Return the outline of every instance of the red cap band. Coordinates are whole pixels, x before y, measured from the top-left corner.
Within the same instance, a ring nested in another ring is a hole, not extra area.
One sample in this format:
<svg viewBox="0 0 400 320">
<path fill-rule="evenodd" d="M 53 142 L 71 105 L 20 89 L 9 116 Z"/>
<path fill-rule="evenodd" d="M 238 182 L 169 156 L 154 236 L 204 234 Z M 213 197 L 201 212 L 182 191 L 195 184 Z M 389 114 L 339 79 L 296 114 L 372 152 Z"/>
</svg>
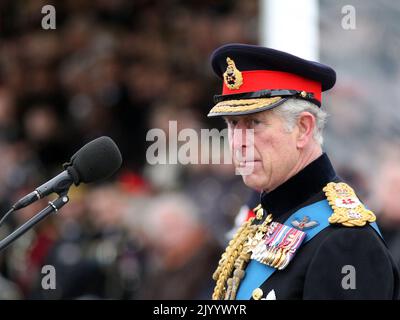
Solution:
<svg viewBox="0 0 400 320">
<path fill-rule="evenodd" d="M 320 102 L 321 102 L 321 83 L 316 81 L 310 80 L 291 73 L 277 71 L 259 70 L 254 71 L 241 71 L 243 79 L 243 83 L 239 89 L 229 89 L 223 81 L 223 95 L 251 92 L 262 90 L 283 89 L 304 91 L 309 92 L 314 94 L 314 98 Z"/>
</svg>

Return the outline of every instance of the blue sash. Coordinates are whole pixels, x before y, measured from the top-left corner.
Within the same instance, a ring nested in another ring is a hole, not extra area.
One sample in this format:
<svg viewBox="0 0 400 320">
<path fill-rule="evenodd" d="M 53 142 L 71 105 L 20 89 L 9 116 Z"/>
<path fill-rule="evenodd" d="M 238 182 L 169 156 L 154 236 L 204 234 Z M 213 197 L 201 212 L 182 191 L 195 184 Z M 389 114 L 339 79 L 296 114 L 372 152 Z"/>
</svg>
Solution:
<svg viewBox="0 0 400 320">
<path fill-rule="evenodd" d="M 292 227 L 291 222 L 298 216 L 308 216 L 311 221 L 318 221 L 319 225 L 311 229 L 303 230 L 306 234 L 303 244 L 309 241 L 321 231 L 330 225 L 328 219 L 333 212 L 327 200 L 322 200 L 300 209 L 291 215 L 284 224 L 285 225 Z M 236 298 L 236 300 L 248 300 L 251 298 L 253 290 L 261 286 L 277 269 L 274 268 L 261 263 L 255 260 L 251 260 L 246 269 L 245 276 L 241 282 Z M 383 238 L 376 223 L 374 222 L 369 225 L 378 233 L 381 238 Z"/>
</svg>

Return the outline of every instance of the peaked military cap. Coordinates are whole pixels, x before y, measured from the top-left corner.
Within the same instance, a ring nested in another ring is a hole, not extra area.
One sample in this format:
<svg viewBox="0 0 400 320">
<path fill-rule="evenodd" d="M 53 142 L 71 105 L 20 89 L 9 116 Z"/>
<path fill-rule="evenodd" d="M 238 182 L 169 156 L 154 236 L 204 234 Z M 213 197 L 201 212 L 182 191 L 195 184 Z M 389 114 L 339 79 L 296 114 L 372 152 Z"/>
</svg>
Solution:
<svg viewBox="0 0 400 320">
<path fill-rule="evenodd" d="M 222 94 L 214 96 L 215 106 L 210 110 L 208 117 L 228 115 L 244 115 L 271 109 L 281 104 L 290 98 L 296 98 L 308 100 L 321 107 L 321 93 L 333 87 L 336 80 L 336 73 L 332 68 L 317 62 L 306 60 L 288 53 L 269 48 L 252 45 L 238 44 L 229 44 L 216 49 L 211 56 L 212 67 L 217 76 L 223 80 Z"/>
</svg>

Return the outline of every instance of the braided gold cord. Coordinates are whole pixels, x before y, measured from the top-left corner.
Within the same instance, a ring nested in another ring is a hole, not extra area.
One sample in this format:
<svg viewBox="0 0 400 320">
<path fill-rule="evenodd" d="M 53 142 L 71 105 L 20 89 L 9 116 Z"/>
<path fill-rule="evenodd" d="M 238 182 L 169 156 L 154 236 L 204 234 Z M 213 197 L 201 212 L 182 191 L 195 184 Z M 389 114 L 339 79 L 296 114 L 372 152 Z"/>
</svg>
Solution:
<svg viewBox="0 0 400 320">
<path fill-rule="evenodd" d="M 251 220 L 245 222 L 238 230 L 234 236 L 232 240 L 230 240 L 227 247 L 225 251 L 222 255 L 220 261 L 219 259 L 218 267 L 214 273 L 212 278 L 216 281 L 217 281 L 224 266 L 224 263 L 227 257 L 229 257 L 233 249 L 233 245 L 237 242 L 237 240 L 245 228 L 249 228 L 247 227 L 252 223 L 253 219 L 249 219 Z"/>
<path fill-rule="evenodd" d="M 216 283 L 212 297 L 213 300 L 228 299 L 232 299 L 232 296 L 236 296 L 236 291 L 240 281 L 240 279 L 233 279 L 228 282 L 228 280 L 231 276 L 234 269 L 243 269 L 250 257 L 250 254 L 244 253 L 243 248 L 245 243 L 249 237 L 253 237 L 257 230 L 258 226 L 256 225 L 252 225 L 254 218 L 252 218 L 245 222 L 239 229 L 233 238 L 229 243 L 219 262 L 217 269 L 212 276 Z M 226 287 L 227 283 L 228 285 L 228 290 Z"/>
</svg>

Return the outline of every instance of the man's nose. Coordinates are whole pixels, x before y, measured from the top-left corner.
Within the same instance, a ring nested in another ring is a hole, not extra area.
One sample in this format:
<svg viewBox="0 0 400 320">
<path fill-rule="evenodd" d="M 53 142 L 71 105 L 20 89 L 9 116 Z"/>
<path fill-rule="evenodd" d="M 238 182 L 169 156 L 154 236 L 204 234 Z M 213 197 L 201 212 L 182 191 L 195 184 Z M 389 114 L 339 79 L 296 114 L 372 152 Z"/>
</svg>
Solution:
<svg viewBox="0 0 400 320">
<path fill-rule="evenodd" d="M 245 149 L 248 145 L 249 141 L 248 140 L 249 136 L 248 135 L 249 133 L 245 126 L 236 126 L 238 127 L 233 130 L 233 148 L 236 150 L 240 150 Z"/>
</svg>

